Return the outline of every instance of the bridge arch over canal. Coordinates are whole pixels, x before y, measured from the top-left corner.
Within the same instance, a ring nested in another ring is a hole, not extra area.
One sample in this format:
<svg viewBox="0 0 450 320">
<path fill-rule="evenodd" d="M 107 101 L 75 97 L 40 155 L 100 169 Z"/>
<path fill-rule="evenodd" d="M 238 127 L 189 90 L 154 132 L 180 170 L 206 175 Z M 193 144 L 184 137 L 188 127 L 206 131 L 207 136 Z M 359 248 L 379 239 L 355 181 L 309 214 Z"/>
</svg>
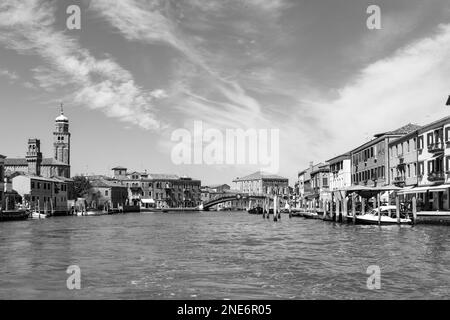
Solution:
<svg viewBox="0 0 450 320">
<path fill-rule="evenodd" d="M 273 201 L 272 197 L 267 196 L 263 195 L 251 195 L 243 193 L 238 193 L 240 194 L 231 194 L 223 195 L 209 201 L 205 202 L 201 205 L 200 204 L 199 209 L 205 211 L 209 211 L 210 208 L 219 204 L 231 201 L 248 200 L 258 200 L 269 199 L 269 201 Z"/>
</svg>

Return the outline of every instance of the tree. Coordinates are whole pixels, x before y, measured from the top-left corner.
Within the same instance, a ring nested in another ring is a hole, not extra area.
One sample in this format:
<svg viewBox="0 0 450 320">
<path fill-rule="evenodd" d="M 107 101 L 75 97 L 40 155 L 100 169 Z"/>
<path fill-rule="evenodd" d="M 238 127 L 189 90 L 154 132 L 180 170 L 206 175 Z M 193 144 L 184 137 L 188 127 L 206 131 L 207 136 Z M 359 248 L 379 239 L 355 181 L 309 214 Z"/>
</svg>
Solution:
<svg viewBox="0 0 450 320">
<path fill-rule="evenodd" d="M 88 179 L 84 176 L 76 176 L 73 178 L 74 182 L 74 192 L 76 197 L 78 198 L 82 198 L 88 195 L 92 187 L 92 186 Z"/>
</svg>

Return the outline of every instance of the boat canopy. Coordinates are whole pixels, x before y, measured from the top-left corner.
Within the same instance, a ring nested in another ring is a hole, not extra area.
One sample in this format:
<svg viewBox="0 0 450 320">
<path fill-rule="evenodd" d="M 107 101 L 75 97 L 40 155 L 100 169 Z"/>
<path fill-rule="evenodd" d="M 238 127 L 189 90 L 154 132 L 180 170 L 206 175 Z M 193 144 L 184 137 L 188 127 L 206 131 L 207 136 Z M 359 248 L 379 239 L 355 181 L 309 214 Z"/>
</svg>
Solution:
<svg viewBox="0 0 450 320">
<path fill-rule="evenodd" d="M 141 199 L 141 202 L 145 204 L 154 204 L 155 202 L 155 200 L 150 198 L 151 199 Z"/>
</svg>

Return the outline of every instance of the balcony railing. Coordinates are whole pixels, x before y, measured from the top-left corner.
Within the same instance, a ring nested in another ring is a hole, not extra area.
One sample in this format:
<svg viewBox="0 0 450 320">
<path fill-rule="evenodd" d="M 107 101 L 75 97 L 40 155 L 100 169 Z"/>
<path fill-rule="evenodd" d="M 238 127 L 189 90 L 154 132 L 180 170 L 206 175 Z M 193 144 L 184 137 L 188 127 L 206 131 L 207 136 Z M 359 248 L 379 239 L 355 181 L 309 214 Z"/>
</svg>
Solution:
<svg viewBox="0 0 450 320">
<path fill-rule="evenodd" d="M 403 176 L 397 176 L 399 177 L 395 177 L 394 180 L 395 183 L 401 183 L 406 181 L 406 178 Z"/>
<path fill-rule="evenodd" d="M 444 150 L 444 146 L 443 142 L 437 142 L 439 143 L 435 143 L 428 145 L 428 151 L 432 153 L 437 152 L 443 152 Z"/>
<path fill-rule="evenodd" d="M 430 173 L 428 176 L 428 180 L 432 182 L 441 182 L 445 181 L 445 176 L 444 172 L 436 172 L 434 173 Z"/>
</svg>

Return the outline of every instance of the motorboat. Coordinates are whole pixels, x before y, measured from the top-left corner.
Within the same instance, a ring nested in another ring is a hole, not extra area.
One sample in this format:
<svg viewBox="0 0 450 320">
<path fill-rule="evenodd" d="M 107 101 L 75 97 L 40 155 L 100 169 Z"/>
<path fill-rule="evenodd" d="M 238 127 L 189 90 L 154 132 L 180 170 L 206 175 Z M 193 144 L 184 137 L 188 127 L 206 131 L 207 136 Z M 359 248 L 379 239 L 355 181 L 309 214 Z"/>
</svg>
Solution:
<svg viewBox="0 0 450 320">
<path fill-rule="evenodd" d="M 29 212 L 26 210 L 9 210 L 5 211 L 0 211 L 0 221 L 16 221 L 27 220 L 29 216 Z"/>
<path fill-rule="evenodd" d="M 388 225 L 399 224 L 396 215 L 396 206 L 388 206 L 381 206 L 379 209 L 377 208 L 371 210 L 367 213 L 363 215 L 356 215 L 356 224 L 375 224 Z M 412 224 L 412 220 L 404 216 L 400 218 L 400 224 Z M 379 210 L 381 214 L 381 217 L 379 217 Z"/>
<path fill-rule="evenodd" d="M 317 219 L 319 218 L 319 214 L 316 212 L 312 212 L 312 211 L 310 212 L 303 212 L 303 214 L 302 214 L 304 218 L 311 219 Z"/>
<path fill-rule="evenodd" d="M 252 208 L 248 210 L 248 213 L 253 214 L 263 214 L 264 211 L 262 207 L 254 207 L 256 208 Z"/>
<path fill-rule="evenodd" d="M 43 214 L 39 212 L 34 211 L 36 212 L 31 212 L 30 214 L 30 218 L 33 219 L 46 219 L 47 217 L 47 215 L 45 214 Z"/>
</svg>

